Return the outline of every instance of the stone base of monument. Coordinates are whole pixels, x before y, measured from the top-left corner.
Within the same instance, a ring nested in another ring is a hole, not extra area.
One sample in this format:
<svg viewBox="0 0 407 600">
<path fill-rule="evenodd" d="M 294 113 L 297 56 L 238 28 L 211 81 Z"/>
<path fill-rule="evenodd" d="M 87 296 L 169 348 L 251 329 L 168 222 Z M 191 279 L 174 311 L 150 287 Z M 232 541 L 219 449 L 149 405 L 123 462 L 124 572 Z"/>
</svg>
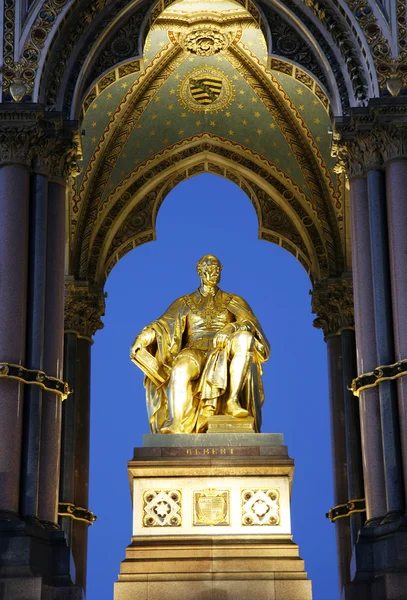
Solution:
<svg viewBox="0 0 407 600">
<path fill-rule="evenodd" d="M 297 545 L 292 541 L 290 513 L 290 494 L 294 465 L 280 434 L 228 433 L 189 435 L 146 435 L 143 448 L 135 448 L 133 460 L 129 462 L 129 475 L 133 501 L 133 536 L 120 569 L 119 579 L 115 584 L 114 600 L 257 600 L 312 600 L 312 590 Z"/>
<path fill-rule="evenodd" d="M 64 532 L 60 530 L 47 530 L 40 524 L 26 523 L 19 519 L 6 518 L 0 514 L 0 537 L 2 541 L 0 545 L 0 600 L 84 600 L 84 594 L 83 589 L 75 584 L 75 571 L 71 551 L 67 545 Z"/>
</svg>

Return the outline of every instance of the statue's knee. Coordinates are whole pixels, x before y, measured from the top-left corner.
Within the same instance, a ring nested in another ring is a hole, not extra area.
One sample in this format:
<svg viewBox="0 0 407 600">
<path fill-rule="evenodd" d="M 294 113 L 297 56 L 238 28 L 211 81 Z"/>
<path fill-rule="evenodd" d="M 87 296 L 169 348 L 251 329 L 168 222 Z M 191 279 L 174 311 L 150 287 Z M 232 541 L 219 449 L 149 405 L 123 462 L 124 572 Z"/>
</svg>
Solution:
<svg viewBox="0 0 407 600">
<path fill-rule="evenodd" d="M 252 350 L 254 342 L 254 336 L 251 332 L 247 331 L 241 331 L 235 333 L 233 337 L 232 347 L 235 352 L 240 349 L 248 352 Z"/>
<path fill-rule="evenodd" d="M 194 361 L 188 359 L 184 357 L 174 363 L 171 374 L 171 378 L 180 381 L 187 382 L 196 377 L 197 366 Z"/>
</svg>

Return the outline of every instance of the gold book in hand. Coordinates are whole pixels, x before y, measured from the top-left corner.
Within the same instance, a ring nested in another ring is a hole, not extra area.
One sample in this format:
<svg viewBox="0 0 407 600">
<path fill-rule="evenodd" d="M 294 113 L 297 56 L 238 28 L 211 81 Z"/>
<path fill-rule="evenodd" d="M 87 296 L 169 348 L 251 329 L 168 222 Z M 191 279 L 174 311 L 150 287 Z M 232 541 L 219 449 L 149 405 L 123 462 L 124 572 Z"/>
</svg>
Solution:
<svg viewBox="0 0 407 600">
<path fill-rule="evenodd" d="M 142 348 L 131 354 L 131 359 L 145 374 L 158 388 L 160 386 L 168 379 L 163 368 L 158 362 L 155 357 L 151 355 L 148 351 Z"/>
</svg>

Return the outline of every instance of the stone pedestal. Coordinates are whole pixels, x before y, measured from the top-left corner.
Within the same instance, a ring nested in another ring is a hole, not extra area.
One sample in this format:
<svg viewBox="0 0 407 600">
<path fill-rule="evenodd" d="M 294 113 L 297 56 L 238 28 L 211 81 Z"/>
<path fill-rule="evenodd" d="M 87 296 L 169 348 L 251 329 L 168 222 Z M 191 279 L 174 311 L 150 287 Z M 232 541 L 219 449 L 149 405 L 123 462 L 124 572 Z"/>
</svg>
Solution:
<svg viewBox="0 0 407 600">
<path fill-rule="evenodd" d="M 191 435 L 146 435 L 143 448 L 135 448 L 133 460 L 129 462 L 129 476 L 133 502 L 133 536 L 120 570 L 119 579 L 115 586 L 114 600 L 253 600 L 312 600 L 312 590 L 297 545 L 292 541 L 290 513 L 290 494 L 294 463 L 289 457 L 280 434 L 228 433 Z"/>
</svg>

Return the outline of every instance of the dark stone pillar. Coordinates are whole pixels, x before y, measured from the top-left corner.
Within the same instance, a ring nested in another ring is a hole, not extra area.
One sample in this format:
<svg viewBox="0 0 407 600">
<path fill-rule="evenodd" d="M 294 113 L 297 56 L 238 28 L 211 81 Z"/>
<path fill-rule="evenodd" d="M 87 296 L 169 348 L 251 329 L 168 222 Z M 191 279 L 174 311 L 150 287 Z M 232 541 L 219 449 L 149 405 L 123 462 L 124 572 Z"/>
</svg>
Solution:
<svg viewBox="0 0 407 600">
<path fill-rule="evenodd" d="M 62 380 L 63 372 L 64 282 L 65 222 L 65 187 L 58 183 L 50 182 L 48 192 L 47 262 L 46 272 L 45 331 L 44 369 L 47 374 Z M 44 392 L 42 412 L 41 450 L 39 507 L 39 518 L 46 523 L 56 526 L 58 507 L 59 469 L 60 449 L 61 421 L 62 408 L 60 396 L 49 392 Z"/>
<path fill-rule="evenodd" d="M 61 488 L 60 501 L 68 502 L 79 508 L 88 510 L 89 471 L 90 401 L 90 370 L 92 337 L 98 329 L 103 327 L 100 317 L 104 314 L 104 295 L 101 289 L 90 289 L 87 282 L 68 281 L 66 287 L 65 310 L 65 377 L 74 391 L 69 398 L 69 403 L 65 401 L 63 420 L 63 451 L 61 457 Z M 64 517 L 61 523 L 69 537 L 76 569 L 76 581 L 85 591 L 86 580 L 88 528 L 91 523 L 71 518 Z"/>
<path fill-rule="evenodd" d="M 64 403 L 62 425 L 61 474 L 60 502 L 68 502 L 80 508 L 88 508 L 89 482 L 90 411 L 90 377 L 91 339 L 83 338 L 72 332 L 66 332 L 65 337 L 65 350 L 64 363 L 65 377 L 73 392 Z M 68 543 L 72 549 L 76 570 L 76 583 L 86 590 L 88 532 L 89 523 L 69 517 L 60 517 L 60 523 L 67 536 Z"/>
<path fill-rule="evenodd" d="M 14 165 L 7 165 L 0 168 L 0 296 L 0 362 L 23 365 L 25 360 L 26 312 L 28 249 L 29 193 L 29 173 L 26 167 Z M 19 495 L 24 385 L 15 380 L 0 377 L 0 517 L 19 513 Z"/>
<path fill-rule="evenodd" d="M 78 362 L 77 347 L 77 336 L 74 332 L 65 333 L 64 340 L 64 380 L 68 383 L 69 387 L 72 392 L 63 403 L 62 410 L 61 458 L 60 481 L 60 487 L 59 498 L 61 502 L 73 503 L 75 484 L 75 411 L 77 392 L 77 366 Z M 72 541 L 73 519 L 63 515 L 59 520 L 61 527 L 65 532 L 68 545 L 72 548 Z"/>
<path fill-rule="evenodd" d="M 350 180 L 352 233 L 352 250 L 355 316 L 355 324 L 357 351 L 357 367 L 358 375 L 373 371 L 377 365 L 376 357 L 375 319 L 373 307 L 373 290 L 369 219 L 369 211 L 366 178 L 356 178 Z M 371 388 L 360 392 L 359 402 L 365 495 L 366 503 L 366 516 L 368 522 L 381 521 L 386 512 L 386 505 L 384 493 L 384 472 L 379 398 L 378 388 Z"/>
<path fill-rule="evenodd" d="M 329 515 L 335 525 L 338 553 L 340 591 L 350 582 L 350 568 L 353 544 L 355 543 L 360 525 L 363 517 L 356 513 L 340 518 L 336 511 L 349 510 L 346 506 L 350 501 L 364 498 L 360 443 L 360 433 L 357 404 L 348 387 L 355 375 L 356 368 L 355 364 L 354 315 L 351 273 L 343 273 L 341 277 L 315 282 L 313 294 L 313 311 L 318 315 L 313 324 L 323 329 L 327 345 L 329 381 L 334 483 L 334 501 L 335 505 Z"/>
<path fill-rule="evenodd" d="M 31 176 L 30 205 L 29 262 L 28 287 L 27 320 L 27 343 L 26 368 L 43 371 L 44 345 L 46 271 L 48 178 L 42 174 L 35 174 Z M 23 440 L 20 511 L 21 515 L 27 519 L 38 519 L 38 511 L 40 448 L 42 404 L 43 389 L 38 386 L 32 385 L 27 387 L 25 391 Z"/>
<path fill-rule="evenodd" d="M 386 187 L 387 195 L 391 275 L 395 354 L 395 361 L 407 360 L 407 241 L 407 159 L 403 158 L 389 162 L 386 167 Z M 407 376 L 403 376 L 397 381 L 402 453 L 405 499 L 407 505 Z"/>
<path fill-rule="evenodd" d="M 395 381 L 382 379 L 379 367 L 392 366 L 396 359 L 405 360 L 405 317 L 406 289 L 403 285 L 406 278 L 406 234 L 407 220 L 406 195 L 407 177 L 404 160 L 407 156 L 407 103 L 404 97 L 371 100 L 365 108 L 351 109 L 349 116 L 336 120 L 337 154 L 351 179 L 353 231 L 352 241 L 355 281 L 355 313 L 358 373 L 367 377 L 354 383 L 367 386 L 360 394 L 360 412 L 365 485 L 368 521 L 359 534 L 352 563 L 352 581 L 345 591 L 345 600 L 365 600 L 387 598 L 402 598 L 406 589 L 407 565 L 405 549 L 407 545 L 407 519 L 403 512 L 405 508 L 405 494 L 403 483 L 405 476 L 405 459 L 401 456 L 400 435 L 403 443 L 403 453 L 407 451 L 404 402 L 402 394 L 395 395 Z M 402 387 L 401 377 L 396 385 Z M 389 240 L 391 256 L 389 262 Z"/>
<path fill-rule="evenodd" d="M 375 322 L 377 360 L 377 366 L 393 364 L 394 360 L 394 350 L 393 327 L 390 284 L 386 205 L 384 172 L 378 169 L 368 171 L 368 188 L 370 227 L 370 234 Z M 384 466 L 387 519 L 401 513 L 405 508 L 401 459 L 400 438 L 396 386 L 393 381 L 383 381 L 379 386 L 379 392 Z"/>
<path fill-rule="evenodd" d="M 78 343 L 77 394 L 75 416 L 75 434 L 76 438 L 75 449 L 75 480 L 74 505 L 81 507 L 88 507 L 89 489 L 89 459 L 90 437 L 90 378 L 91 356 L 91 343 L 89 339 L 79 338 Z M 86 590 L 86 578 L 88 535 L 88 524 L 81 521 L 75 521 L 73 531 L 72 549 L 76 567 L 77 582 Z"/>
<path fill-rule="evenodd" d="M 365 497 L 363 477 L 359 408 L 357 400 L 349 388 L 357 373 L 356 358 L 355 331 L 349 329 L 343 329 L 341 332 L 341 341 L 345 421 L 346 437 L 346 458 L 349 501 L 362 499 Z M 351 542 L 352 548 L 356 544 L 359 532 L 365 521 L 365 513 L 358 513 L 354 512 L 350 517 Z"/>
<path fill-rule="evenodd" d="M 329 384 L 331 423 L 331 436 L 334 478 L 334 505 L 345 504 L 349 501 L 348 481 L 347 472 L 345 414 L 342 360 L 342 351 L 341 336 L 332 334 L 327 340 Z M 350 580 L 351 536 L 349 519 L 343 518 L 335 521 L 336 540 L 337 546 L 340 590 Z"/>
</svg>

